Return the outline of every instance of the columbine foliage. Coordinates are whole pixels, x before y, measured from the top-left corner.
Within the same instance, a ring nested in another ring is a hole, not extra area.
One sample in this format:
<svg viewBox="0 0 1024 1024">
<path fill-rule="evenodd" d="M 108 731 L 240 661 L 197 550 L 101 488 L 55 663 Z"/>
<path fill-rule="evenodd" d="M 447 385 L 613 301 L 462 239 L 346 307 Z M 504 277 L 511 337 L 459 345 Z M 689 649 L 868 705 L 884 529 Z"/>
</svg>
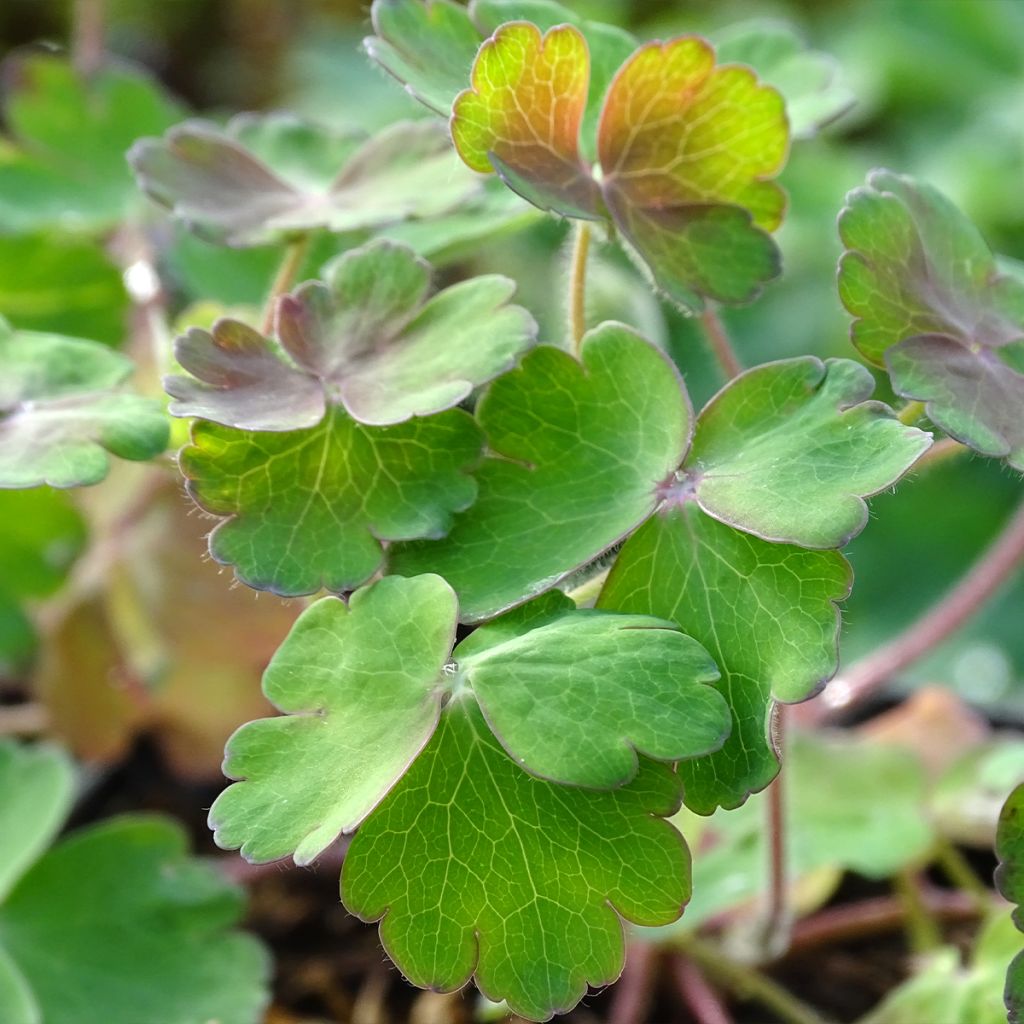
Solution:
<svg viewBox="0 0 1024 1024">
<path fill-rule="evenodd" d="M 285 258 L 265 314 L 192 312 L 165 383 L 171 415 L 191 422 L 178 464 L 194 501 L 215 519 L 208 550 L 245 585 L 287 597 L 332 592 L 280 618 L 293 626 L 264 673 L 263 692 L 281 713 L 244 724 L 228 742 L 224 770 L 233 781 L 209 812 L 217 843 L 254 861 L 312 862 L 343 835 L 352 835 L 340 883 L 344 904 L 379 927 L 385 948 L 414 983 L 449 991 L 470 981 L 526 1019 L 545 1020 L 620 973 L 626 923 L 653 927 L 676 922 L 691 894 L 690 854 L 670 815 L 737 809 L 780 771 L 770 725 L 777 705 L 809 699 L 837 670 L 839 610 L 853 577 L 840 549 L 866 525 L 866 499 L 898 482 L 932 441 L 876 400 L 870 371 L 851 359 L 788 358 L 738 373 L 698 412 L 673 361 L 633 328 L 607 320 L 559 345 L 513 300 L 514 281 L 493 273 L 435 287 L 422 253 L 482 244 L 487 231 L 539 217 L 516 198 L 622 240 L 660 293 L 689 313 L 751 300 L 781 269 L 773 238 L 787 203 L 777 182 L 793 138 L 809 136 L 849 102 L 826 60 L 783 31 L 745 28 L 716 48 L 696 35 L 645 43 L 544 0 L 375 0 L 369 54 L 442 118 L 399 124 L 369 138 L 279 115 L 239 116 L 222 125 L 186 119 L 136 72 L 111 68 L 85 84 L 52 56 L 27 60 L 8 103 L 0 185 L 30 171 L 40 188 L 11 221 L 40 229 L 64 206 L 92 231 L 139 213 L 118 162 L 130 139 L 96 143 L 109 124 L 131 126 L 131 164 L 154 217 L 169 214 L 201 237 L 231 247 L 278 246 Z M 71 772 L 60 756 L 0 745 L 0 789 L 17 791 L 0 813 L 0 1017 L 70 1023 L 95 970 L 111 995 L 106 1020 L 256 1019 L 265 967 L 258 947 L 227 931 L 240 912 L 234 891 L 186 859 L 179 835 L 158 821 L 112 822 L 46 850 L 67 813 Z M 876 171 L 843 210 L 840 289 L 861 355 L 889 372 L 896 394 L 925 402 L 932 425 L 1021 469 L 1024 290 L 947 200 L 922 183 Z M 113 457 L 151 460 L 167 447 L 168 421 L 158 400 L 126 389 L 133 362 L 106 344 L 0 325 L 0 488 L 97 484 Z M 796 759 L 829 793 L 798 787 L 798 808 L 870 801 L 856 836 L 806 830 L 801 873 L 835 858 L 872 876 L 914 864 L 934 836 L 916 808 L 924 781 L 906 758 L 796 740 Z M 30 523 L 0 538 L 1 601 L 15 608 L 57 584 L 81 541 L 73 509 L 43 491 L 3 510 L 58 523 L 68 549 L 46 562 Z M 1003 890 L 1019 904 L 1021 845 L 1014 798 L 1000 832 Z M 77 636 L 117 632 L 117 611 L 95 603 L 66 621 L 69 663 Z M 748 809 L 735 818 L 718 857 L 746 863 L 755 832 Z M 144 942 L 77 922 L 110 919 L 110 909 L 147 924 Z M 228 982 L 179 987 L 199 949 Z M 144 994 L 127 991 L 116 968 L 128 954 L 146 964 Z M 112 275 L 98 241 L 81 241 L 89 272 L 107 289 Z M 21 619 L 15 637 L 0 637 L 0 658 L 16 663 L 33 641 Z M 878 1021 L 931 1003 L 927 987 L 897 996 Z M 854 783 L 892 781 L 885 817 Z M 76 968 L 56 986 L 45 965 L 55 949 Z M 48 120 L 61 103 L 81 119 L 65 137 Z M 44 892 L 70 908 L 70 928 L 41 907 Z M 116 343 L 117 323 L 96 314 L 96 335 Z M 704 916 L 717 909 L 713 859 Z M 1011 1003 L 1020 1004 L 1019 962 L 1011 973 Z M 14 250 L 48 255 L 49 241 Z M 93 172 L 105 186 L 89 200 Z"/>
</svg>

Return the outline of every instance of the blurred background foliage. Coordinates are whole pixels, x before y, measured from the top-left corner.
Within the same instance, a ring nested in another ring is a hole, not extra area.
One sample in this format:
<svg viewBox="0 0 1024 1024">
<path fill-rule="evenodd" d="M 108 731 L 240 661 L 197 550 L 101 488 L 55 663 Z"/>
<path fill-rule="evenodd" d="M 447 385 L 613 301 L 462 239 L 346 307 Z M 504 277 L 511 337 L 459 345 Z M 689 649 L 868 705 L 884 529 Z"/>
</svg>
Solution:
<svg viewBox="0 0 1024 1024">
<path fill-rule="evenodd" d="M 780 235 L 786 272 L 753 306 L 723 313 L 747 364 L 800 354 L 854 356 L 834 282 L 839 245 L 834 222 L 847 191 L 863 181 L 867 169 L 880 165 L 921 177 L 942 189 L 977 223 L 998 253 L 1024 261 L 1024 6 L 1012 0 L 681 0 L 578 0 L 571 6 L 585 16 L 626 25 L 643 38 L 697 30 L 712 36 L 749 19 L 788 21 L 816 48 L 832 56 L 856 103 L 815 140 L 796 142 L 782 180 L 790 195 L 790 211 Z M 360 0 L 106 0 L 106 43 L 111 52 L 146 65 L 171 93 L 195 110 L 215 117 L 239 110 L 285 108 L 334 125 L 371 129 L 425 113 L 359 51 L 359 42 L 368 30 L 367 5 Z M 901 483 L 898 494 L 875 499 L 871 527 L 850 546 L 858 581 L 845 613 L 844 661 L 852 660 L 907 623 L 950 584 L 997 530 L 1010 509 L 1019 482 L 997 463 L 961 455 Z M 0 311 L 15 327 L 59 331 L 120 345 L 132 329 L 133 317 L 119 268 L 124 259 L 95 231 L 22 231 L 0 203 Z M 522 301 L 537 314 L 545 341 L 559 341 L 563 327 L 561 266 L 566 226 L 528 212 L 510 222 L 503 191 L 495 196 L 497 232 L 477 213 L 455 228 L 455 244 L 434 229 L 408 224 L 391 231 L 426 252 L 452 276 L 498 269 L 518 279 Z M 1024 580 L 1018 580 L 957 636 L 905 674 L 902 685 L 941 681 L 997 713 L 1015 716 L 1024 710 L 1024 630 L 1019 629 Z M 259 304 L 279 256 L 272 248 L 235 251 L 216 248 L 163 223 L 153 225 L 166 242 L 163 272 L 178 325 L 207 320 L 223 307 Z M 682 370 L 697 405 L 721 384 L 693 325 L 653 298 L 624 256 L 607 246 L 594 261 L 589 299 L 591 318 L 613 317 L 634 323 L 669 351 Z M 71 0 L 6 0 L 0 7 L 0 52 L 43 42 L 64 47 L 73 31 Z M 30 645 L 16 592 L 32 601 L 56 583 L 6 571 L 0 587 L 0 659 L 23 668 Z M 54 499 L 44 512 L 55 523 L 52 566 L 63 566 L 76 545 L 65 498 Z M 358 239 L 324 237 L 309 258 L 310 275 L 331 255 Z"/>
</svg>

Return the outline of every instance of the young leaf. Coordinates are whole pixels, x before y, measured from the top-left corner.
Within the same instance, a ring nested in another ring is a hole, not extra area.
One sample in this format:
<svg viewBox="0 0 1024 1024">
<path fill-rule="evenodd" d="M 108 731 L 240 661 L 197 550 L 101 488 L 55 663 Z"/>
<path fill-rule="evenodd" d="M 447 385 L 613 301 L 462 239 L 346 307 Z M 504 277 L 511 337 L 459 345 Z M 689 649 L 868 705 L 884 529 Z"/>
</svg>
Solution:
<svg viewBox="0 0 1024 1024">
<path fill-rule="evenodd" d="M 854 343 L 868 359 L 887 367 L 897 394 L 925 402 L 928 416 L 947 433 L 983 454 L 1004 457 L 1015 468 L 1024 470 L 1024 421 L 1019 413 L 1024 401 L 1024 280 L 999 271 L 996 261 L 977 229 L 937 189 L 887 171 L 874 171 L 865 186 L 850 193 L 840 219 L 840 233 L 846 249 L 840 264 L 839 290 L 845 306 L 855 318 L 851 331 Z"/>
<path fill-rule="evenodd" d="M 769 540 L 815 548 L 841 547 L 864 528 L 868 514 L 864 499 L 894 484 L 931 444 L 930 435 L 897 422 L 886 405 L 868 400 L 875 386 L 869 371 L 849 360 L 802 357 L 763 365 L 738 376 L 712 399 L 700 414 L 692 447 L 679 482 L 666 489 L 666 500 L 694 498 L 704 511 L 725 523 Z"/>
<path fill-rule="evenodd" d="M 340 403 L 355 420 L 372 425 L 388 425 L 456 406 L 476 387 L 509 368 L 518 354 L 533 342 L 537 325 L 523 308 L 507 304 L 516 286 L 507 278 L 495 274 L 468 279 L 446 289 L 428 300 L 431 267 L 407 248 L 383 240 L 345 253 L 327 273 L 326 283 L 308 282 L 280 300 L 277 312 L 277 336 L 291 363 L 284 362 L 273 343 L 239 321 L 220 319 L 210 332 L 195 328 L 177 342 L 176 354 L 180 364 L 198 380 L 174 375 L 165 381 L 173 415 L 198 417 L 246 430 L 277 431 L 316 426 L 330 404 Z"/>
<path fill-rule="evenodd" d="M 502 620 L 475 632 L 454 651 L 459 685 L 472 689 L 491 728 L 513 759 L 535 775 L 557 782 L 604 788 L 619 786 L 636 777 L 639 754 L 658 760 L 673 761 L 707 753 L 721 747 L 730 729 L 730 712 L 724 700 L 709 686 L 720 674 L 705 650 L 671 623 L 652 618 L 572 610 L 553 615 L 512 637 Z M 534 613 L 529 604 L 508 614 L 517 621 Z"/>
<path fill-rule="evenodd" d="M 375 35 L 364 39 L 363 46 L 368 56 L 401 83 L 409 94 L 436 113 L 448 117 L 455 94 L 465 87 L 481 38 L 465 7 L 448 0 L 373 0 L 371 15 Z"/>
<path fill-rule="evenodd" d="M 775 90 L 759 84 L 750 69 L 734 66 L 716 67 L 713 49 L 695 36 L 642 46 L 619 68 L 605 95 L 596 132 L 596 147 L 580 146 L 580 132 L 589 96 L 590 60 L 585 36 L 571 25 L 555 26 L 544 37 L 534 24 L 520 22 L 504 25 L 481 47 L 474 64 L 472 83 L 454 102 L 451 129 L 459 156 L 476 171 L 496 170 L 512 189 L 542 209 L 578 218 L 610 219 L 649 267 L 658 287 L 686 308 L 700 311 L 705 297 L 728 302 L 748 302 L 779 269 L 777 250 L 767 233 L 779 226 L 784 206 L 783 192 L 771 180 L 782 168 L 789 144 L 783 101 Z M 582 154 L 595 147 L 601 173 L 597 174 Z"/>
<path fill-rule="evenodd" d="M 471 699 L 451 704 L 430 744 L 396 788 L 357 833 L 347 853 L 342 876 L 342 898 L 349 909 L 365 920 L 379 920 L 382 943 L 406 976 L 416 984 L 450 992 L 474 977 L 478 987 L 489 999 L 506 999 L 513 1012 L 537 1022 L 573 1007 L 588 989 L 615 981 L 623 965 L 622 918 L 640 924 L 663 924 L 677 918 L 689 896 L 689 857 L 679 834 L 660 819 L 678 807 L 678 784 L 669 769 L 645 761 L 632 784 L 606 793 L 555 785 L 523 773 L 500 748 Z"/>
<path fill-rule="evenodd" d="M 131 211 L 139 198 L 123 155 L 138 136 L 161 133 L 184 114 L 180 107 L 166 95 L 145 71 L 130 64 L 109 62 L 86 80 L 80 77 L 65 58 L 35 50 L 8 58 L 0 71 L 6 88 L 0 119 L 10 132 L 12 145 L 0 157 L 0 229 L 14 234 L 45 229 L 101 230 L 115 225 Z"/>
<path fill-rule="evenodd" d="M 544 346 L 529 352 L 518 369 L 492 383 L 478 405 L 477 416 L 495 456 L 486 460 L 476 475 L 480 494 L 470 510 L 457 518 L 445 540 L 404 545 L 391 550 L 390 570 L 405 575 L 436 571 L 449 581 L 458 593 L 464 621 L 486 619 L 548 588 L 616 542 L 652 513 L 657 503 L 656 486 L 678 466 L 687 448 L 692 413 L 676 372 L 659 352 L 624 325 L 607 323 L 589 332 L 582 345 L 582 364 L 560 350 Z"/>
<path fill-rule="evenodd" d="M 1018 930 L 1024 933 L 1024 784 L 1016 787 L 1007 800 L 1001 813 L 997 831 L 995 850 L 999 863 L 996 873 L 996 885 L 1000 893 L 1015 906 L 1012 916 Z M 1024 950 L 1015 955 L 1008 969 L 1006 979 L 1005 998 L 1010 1024 L 1017 1024 L 1024 1019 Z"/>
<path fill-rule="evenodd" d="M 462 170 L 451 153 L 446 131 L 434 122 L 397 123 L 368 141 L 348 134 L 337 134 L 284 114 L 235 116 L 224 129 L 203 121 L 187 121 L 171 129 L 162 139 L 142 139 L 133 146 L 128 156 L 143 191 L 204 237 L 242 247 L 279 240 L 291 233 L 322 227 L 337 232 L 372 227 L 412 217 L 425 217 L 444 212 L 477 191 L 480 183 Z"/>
<path fill-rule="evenodd" d="M 847 596 L 852 580 L 849 565 L 837 551 L 814 551 L 766 542 L 713 520 L 691 502 L 663 509 L 631 537 L 621 551 L 598 600 L 598 608 L 670 619 L 707 648 L 722 673 L 717 685 L 732 711 L 732 730 L 721 750 L 679 765 L 687 807 L 706 815 L 717 807 L 736 808 L 751 793 L 763 789 L 778 772 L 777 758 L 768 733 L 773 700 L 796 703 L 813 695 L 836 670 L 839 620 L 836 604 Z"/>
<path fill-rule="evenodd" d="M 187 858 L 185 834 L 178 826 L 157 818 L 116 818 L 73 835 L 44 856 L 25 874 L 0 908 L 0 999 L 4 993 L 3 962 L 15 968 L 21 980 L 22 1007 L 28 992 L 44 1024 L 180 1024 L 184 1021 L 217 1021 L 226 1024 L 256 1024 L 268 1000 L 269 958 L 256 938 L 231 930 L 243 913 L 242 892 L 225 882 L 214 868 Z M 0 1016 L 6 1021 L 24 1021 L 0 1002 Z"/>
<path fill-rule="evenodd" d="M 70 810 L 74 789 L 74 777 L 71 762 L 59 750 L 46 746 L 28 747 L 7 740 L 0 743 L 0 882 L 0 905 L 23 875 L 46 850 L 62 826 Z"/>
<path fill-rule="evenodd" d="M 210 535 L 210 553 L 217 562 L 233 566 L 237 577 L 251 587 L 291 597 L 324 589 L 342 593 L 365 581 L 379 568 L 383 559 L 381 541 L 441 536 L 448 530 L 452 514 L 471 505 L 477 489 L 468 473 L 480 459 L 482 436 L 470 416 L 459 409 L 386 427 L 369 427 L 356 423 L 338 408 L 331 408 L 316 427 L 278 433 L 242 431 L 202 421 L 194 423 L 191 443 L 178 458 L 191 495 L 203 509 L 225 520 Z"/>
<path fill-rule="evenodd" d="M 297 864 L 309 864 L 342 833 L 352 832 L 383 798 L 427 743 L 437 724 L 444 687 L 442 672 L 454 642 L 457 611 L 455 595 L 439 576 L 424 576 L 411 580 L 391 576 L 353 595 L 350 606 L 332 598 L 317 602 L 302 615 L 264 673 L 264 692 L 285 716 L 251 722 L 236 732 L 227 745 L 224 774 L 244 781 L 223 791 L 210 810 L 210 824 L 218 844 L 227 849 L 238 848 L 249 861 L 266 862 L 292 854 Z"/>
<path fill-rule="evenodd" d="M 853 94 L 843 82 L 836 61 L 828 55 L 809 49 L 796 31 L 785 23 L 755 20 L 732 26 L 715 39 L 718 62 L 747 64 L 753 68 L 764 81 L 778 89 L 785 101 L 790 130 L 794 139 L 811 139 L 823 128 L 842 116 L 855 102 Z"/>
<path fill-rule="evenodd" d="M 221 794 L 210 812 L 210 824 L 223 848 L 239 848 L 250 861 L 268 861 L 292 854 L 299 865 L 309 863 L 342 833 L 352 832 L 383 799 L 431 738 L 445 702 L 475 697 L 495 734 L 518 766 L 555 781 L 609 789 L 630 782 L 638 772 L 637 752 L 667 761 L 703 754 L 720 746 L 729 727 L 728 708 L 709 685 L 718 675 L 705 650 L 670 624 L 647 618 L 554 607 L 547 596 L 471 636 L 452 653 L 458 610 L 454 591 L 438 576 L 387 577 L 353 595 L 349 607 L 332 597 L 315 603 L 301 616 L 264 675 L 264 693 L 286 715 L 247 724 L 229 740 L 224 772 L 241 781 Z"/>
<path fill-rule="evenodd" d="M 48 484 L 58 488 L 98 483 L 107 475 L 110 454 L 129 460 L 146 460 L 159 454 L 167 445 L 169 430 L 159 402 L 117 390 L 133 370 L 130 360 L 97 343 L 54 335 L 14 331 L 0 318 L 0 488 L 24 488 Z"/>
</svg>

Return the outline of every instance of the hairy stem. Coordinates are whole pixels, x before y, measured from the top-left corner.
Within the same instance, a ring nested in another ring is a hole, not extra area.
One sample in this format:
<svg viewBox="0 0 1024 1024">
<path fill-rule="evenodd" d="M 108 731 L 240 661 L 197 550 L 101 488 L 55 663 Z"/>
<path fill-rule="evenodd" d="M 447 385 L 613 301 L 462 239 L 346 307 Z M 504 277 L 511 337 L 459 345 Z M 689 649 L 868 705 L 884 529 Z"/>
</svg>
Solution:
<svg viewBox="0 0 1024 1024">
<path fill-rule="evenodd" d="M 677 990 L 698 1024 L 733 1024 L 732 1018 L 713 987 L 709 984 L 701 970 L 692 960 L 681 954 L 677 954 L 673 959 L 671 967 L 673 979 Z"/>
<path fill-rule="evenodd" d="M 862 701 L 897 673 L 931 651 L 973 616 L 1011 576 L 1024 559 L 1024 501 L 1015 511 L 999 535 L 963 577 L 928 611 L 901 634 L 840 674 L 822 695 L 820 716 L 824 717 Z"/>
<path fill-rule="evenodd" d="M 893 885 L 903 905 L 905 917 L 904 923 L 910 950 L 916 954 L 926 953 L 939 947 L 942 942 L 942 936 L 937 922 L 925 900 L 916 874 L 908 870 L 897 873 L 893 880 Z"/>
<path fill-rule="evenodd" d="M 716 310 L 709 305 L 700 318 L 704 336 L 709 349 L 716 360 L 726 379 L 730 380 L 743 372 L 743 367 L 733 347 L 726 329 Z"/>
<path fill-rule="evenodd" d="M 786 989 L 755 968 L 726 958 L 717 948 L 691 935 L 683 935 L 674 940 L 683 953 L 699 967 L 703 973 L 742 1000 L 753 1000 L 770 1010 L 785 1024 L 826 1024 L 826 1019 L 812 1007 L 790 994 Z"/>
<path fill-rule="evenodd" d="M 272 283 L 266 303 L 262 325 L 263 334 L 270 334 L 274 327 L 274 320 L 278 299 L 287 292 L 295 284 L 309 249 L 312 235 L 304 233 L 287 244 L 282 261 Z"/>
<path fill-rule="evenodd" d="M 592 230 L 590 224 L 584 221 L 578 221 L 575 227 L 570 268 L 568 322 L 570 339 L 573 353 L 579 356 L 582 339 L 586 331 L 586 271 L 591 242 Z"/>
<path fill-rule="evenodd" d="M 72 62 L 75 69 L 80 76 L 87 78 L 95 74 L 102 65 L 105 45 L 105 0 L 75 0 L 72 14 L 71 45 Z"/>
</svg>

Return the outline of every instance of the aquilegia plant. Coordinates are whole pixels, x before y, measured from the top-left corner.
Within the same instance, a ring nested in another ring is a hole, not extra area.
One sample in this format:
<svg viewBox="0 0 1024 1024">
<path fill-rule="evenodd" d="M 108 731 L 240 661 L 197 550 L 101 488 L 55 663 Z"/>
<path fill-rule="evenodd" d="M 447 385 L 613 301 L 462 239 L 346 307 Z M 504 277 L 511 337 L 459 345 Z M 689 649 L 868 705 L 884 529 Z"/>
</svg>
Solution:
<svg viewBox="0 0 1024 1024">
<path fill-rule="evenodd" d="M 367 53 L 438 117 L 395 125 L 373 138 L 329 131 L 287 115 L 241 116 L 223 124 L 187 120 L 134 145 L 128 158 L 143 191 L 201 237 L 230 247 L 282 244 L 286 254 L 264 321 L 228 315 L 182 333 L 165 383 L 171 415 L 192 421 L 178 464 L 195 503 L 216 519 L 209 552 L 245 585 L 286 597 L 315 596 L 269 664 L 263 690 L 282 714 L 245 724 L 228 742 L 224 771 L 233 781 L 209 812 L 218 844 L 258 863 L 289 857 L 304 865 L 351 833 L 340 883 L 344 905 L 379 928 L 386 951 L 414 984 L 450 991 L 469 981 L 525 1018 L 544 1021 L 623 969 L 623 923 L 657 926 L 677 920 L 691 895 L 689 851 L 669 818 L 684 804 L 699 815 L 736 807 L 771 783 L 781 765 L 771 726 L 778 707 L 813 697 L 837 669 L 838 608 L 853 580 L 840 549 L 867 523 L 866 499 L 896 483 L 933 442 L 918 422 L 1024 470 L 1024 283 L 1000 267 L 973 226 L 932 187 L 884 170 L 873 173 L 842 210 L 839 288 L 857 349 L 909 404 L 898 413 L 873 398 L 874 375 L 854 359 L 788 358 L 734 374 L 730 351 L 721 352 L 729 382 L 698 412 L 667 355 L 623 322 L 585 323 L 586 256 L 592 244 L 621 244 L 658 295 L 717 330 L 715 305 L 749 303 L 781 272 L 773 233 L 784 217 L 787 196 L 776 182 L 791 145 L 842 110 L 846 97 L 815 73 L 788 75 L 784 93 L 749 68 L 741 44 L 717 50 L 695 35 L 644 44 L 543 0 L 375 0 Z M 124 390 L 131 363 L 98 343 L 3 328 L 0 338 L 0 485 L 14 487 L 92 485 L 107 473 L 109 458 L 152 459 L 169 443 L 162 405 Z M 507 276 L 484 275 L 438 287 L 431 266 L 388 228 L 486 209 L 491 225 L 523 215 L 526 204 L 574 222 L 568 338 L 542 337 Z M 331 234 L 349 241 L 307 281 L 311 244 Z"/>
</svg>

